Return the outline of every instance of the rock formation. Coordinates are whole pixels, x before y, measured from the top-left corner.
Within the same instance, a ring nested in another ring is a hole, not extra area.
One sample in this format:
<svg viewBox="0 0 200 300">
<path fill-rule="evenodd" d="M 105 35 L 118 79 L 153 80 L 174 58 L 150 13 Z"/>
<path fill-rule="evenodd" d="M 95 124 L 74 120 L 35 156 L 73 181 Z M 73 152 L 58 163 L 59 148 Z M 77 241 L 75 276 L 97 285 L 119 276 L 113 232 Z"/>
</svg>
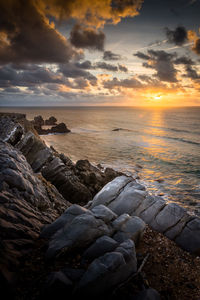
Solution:
<svg viewBox="0 0 200 300">
<path fill-rule="evenodd" d="M 100 167 L 95 167 L 87 160 L 79 160 L 74 164 L 69 158 L 46 145 L 34 130 L 33 124 L 27 121 L 24 115 L 13 114 L 9 115 L 3 114 L 0 119 L 0 264 L 1 268 L 0 277 L 0 282 L 12 293 L 5 275 L 17 270 L 23 257 L 33 249 L 36 242 L 42 244 L 39 256 L 45 255 L 45 278 L 40 284 L 39 299 L 54 299 L 62 296 L 64 292 L 72 299 L 82 298 L 83 296 L 99 298 L 117 299 L 114 291 L 137 274 L 138 270 L 137 247 L 148 223 L 154 230 L 160 232 L 186 250 L 200 256 L 200 219 L 187 213 L 185 209 L 174 203 L 166 203 L 162 198 L 150 195 L 143 186 L 134 178 L 117 172 L 109 168 L 104 170 Z M 134 299 L 160 299 L 159 294 L 153 289 L 143 286 L 144 291 L 139 290 L 136 297 L 128 295 Z M 39 116 L 33 121 L 42 126 L 44 120 Z M 50 122 L 57 122 L 49 117 Z"/>
<path fill-rule="evenodd" d="M 162 198 L 149 195 L 145 190 L 145 188 L 130 177 L 121 176 L 116 178 L 105 186 L 94 198 L 92 202 L 90 202 L 87 208 L 93 208 L 101 204 L 105 205 L 118 215 L 126 213 L 140 217 L 143 221 L 151 226 L 155 230 L 162 233 L 179 245 L 179 246 L 188 251 L 197 255 L 200 255 L 200 218 L 189 214 L 186 210 L 175 203 L 166 203 Z"/>
<path fill-rule="evenodd" d="M 40 115 L 33 118 L 35 119 L 31 121 L 35 129 L 39 135 L 53 134 L 60 133 L 69 133 L 70 131 L 67 127 L 65 123 L 62 123 L 56 124 L 57 120 L 54 116 L 51 116 L 49 119 L 45 120 L 44 120 L 42 116 L 41 117 Z M 44 126 L 42 125 L 49 125 L 53 127 L 47 129 L 42 127 Z"/>
</svg>

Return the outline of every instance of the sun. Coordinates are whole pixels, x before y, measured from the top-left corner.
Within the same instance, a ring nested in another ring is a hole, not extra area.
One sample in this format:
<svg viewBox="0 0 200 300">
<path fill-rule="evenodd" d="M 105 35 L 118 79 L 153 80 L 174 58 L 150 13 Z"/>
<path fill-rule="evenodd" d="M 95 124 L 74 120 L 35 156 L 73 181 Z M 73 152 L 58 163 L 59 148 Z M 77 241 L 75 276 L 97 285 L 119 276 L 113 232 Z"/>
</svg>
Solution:
<svg viewBox="0 0 200 300">
<path fill-rule="evenodd" d="M 162 95 L 156 95 L 152 97 L 154 98 L 152 99 L 157 100 L 161 100 L 162 99 Z"/>
</svg>

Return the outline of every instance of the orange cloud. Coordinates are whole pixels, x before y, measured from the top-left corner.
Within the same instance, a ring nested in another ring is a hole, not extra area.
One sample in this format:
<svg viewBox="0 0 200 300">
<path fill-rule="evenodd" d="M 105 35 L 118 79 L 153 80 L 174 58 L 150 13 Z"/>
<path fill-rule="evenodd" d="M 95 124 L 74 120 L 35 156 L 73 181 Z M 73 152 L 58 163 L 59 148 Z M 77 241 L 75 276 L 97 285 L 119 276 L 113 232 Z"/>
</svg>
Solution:
<svg viewBox="0 0 200 300">
<path fill-rule="evenodd" d="M 120 22 L 122 18 L 127 17 L 133 17 L 138 15 L 138 11 L 141 7 L 143 0 L 95 0 L 76 0 L 72 1 L 60 0 L 42 0 L 37 2 L 37 4 L 41 10 L 45 13 L 53 16 L 59 19 L 67 19 L 72 18 L 77 20 L 82 23 L 92 26 L 99 27 L 103 27 L 106 22 L 110 22 L 116 24 Z"/>
</svg>

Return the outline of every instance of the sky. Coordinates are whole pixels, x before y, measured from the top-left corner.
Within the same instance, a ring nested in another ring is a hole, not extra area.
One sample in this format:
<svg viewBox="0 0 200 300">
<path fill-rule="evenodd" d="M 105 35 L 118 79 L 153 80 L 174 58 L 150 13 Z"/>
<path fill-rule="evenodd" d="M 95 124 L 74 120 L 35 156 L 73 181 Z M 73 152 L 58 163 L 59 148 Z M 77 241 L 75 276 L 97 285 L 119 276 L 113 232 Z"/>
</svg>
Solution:
<svg viewBox="0 0 200 300">
<path fill-rule="evenodd" d="M 36 0 L 0 0 L 0 106 L 96 106 L 200 106 L 200 0 Z"/>
</svg>

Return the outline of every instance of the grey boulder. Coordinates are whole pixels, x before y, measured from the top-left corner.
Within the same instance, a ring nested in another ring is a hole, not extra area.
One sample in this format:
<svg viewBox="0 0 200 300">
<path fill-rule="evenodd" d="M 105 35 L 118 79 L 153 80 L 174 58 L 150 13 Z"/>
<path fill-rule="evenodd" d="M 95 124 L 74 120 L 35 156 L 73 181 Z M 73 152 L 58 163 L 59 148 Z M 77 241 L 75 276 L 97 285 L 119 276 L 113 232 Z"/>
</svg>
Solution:
<svg viewBox="0 0 200 300">
<path fill-rule="evenodd" d="M 124 281 L 132 274 L 137 271 L 137 261 L 135 253 L 135 247 L 133 241 L 129 240 L 122 244 L 113 252 L 108 253 L 94 260 L 89 266 L 87 270 L 83 276 L 80 281 L 77 289 L 77 293 L 80 294 L 92 296 L 97 296 L 102 295 L 112 290 L 116 286 L 120 283 Z"/>
</svg>

